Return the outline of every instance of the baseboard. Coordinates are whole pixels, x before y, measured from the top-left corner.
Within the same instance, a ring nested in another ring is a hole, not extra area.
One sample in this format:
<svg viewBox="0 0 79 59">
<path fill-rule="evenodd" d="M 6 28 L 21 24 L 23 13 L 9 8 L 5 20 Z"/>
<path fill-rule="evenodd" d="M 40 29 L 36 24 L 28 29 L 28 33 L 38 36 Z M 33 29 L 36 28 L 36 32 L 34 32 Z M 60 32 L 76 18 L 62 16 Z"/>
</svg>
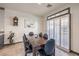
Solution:
<svg viewBox="0 0 79 59">
<path fill-rule="evenodd" d="M 79 55 L 79 53 L 76 52 L 72 50 L 70 52 L 74 53 L 75 54 Z"/>
<path fill-rule="evenodd" d="M 72 50 L 68 51 L 69 52 L 71 52 L 77 55 L 79 55 L 79 53 L 76 52 Z M 65 52 L 67 52 L 67 51 L 64 50 L 57 46 L 56 47 Z"/>
<path fill-rule="evenodd" d="M 10 44 L 4 44 L 4 46 L 12 45 L 15 44 L 22 43 L 22 41 L 18 42 L 17 42 Z"/>
</svg>

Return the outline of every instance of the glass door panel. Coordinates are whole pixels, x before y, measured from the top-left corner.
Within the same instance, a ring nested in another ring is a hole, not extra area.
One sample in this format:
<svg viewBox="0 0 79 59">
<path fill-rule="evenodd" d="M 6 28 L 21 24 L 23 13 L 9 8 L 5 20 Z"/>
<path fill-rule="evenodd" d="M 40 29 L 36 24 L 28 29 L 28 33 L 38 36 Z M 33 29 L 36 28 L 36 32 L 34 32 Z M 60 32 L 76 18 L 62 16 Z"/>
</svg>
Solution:
<svg viewBox="0 0 79 59">
<path fill-rule="evenodd" d="M 66 16 L 62 16 L 61 19 L 61 47 L 65 47 L 63 48 L 69 49 L 69 15 L 64 15 Z"/>
<path fill-rule="evenodd" d="M 50 20 L 50 39 L 53 39 L 53 35 L 54 33 L 53 28 L 54 24 L 53 26 L 53 20 L 54 19 Z"/>
<path fill-rule="evenodd" d="M 47 28 L 48 40 L 50 37 L 50 20 L 48 20 L 47 23 Z"/>
<path fill-rule="evenodd" d="M 56 44 L 56 45 L 60 45 L 60 18 L 55 18 L 55 23 L 54 21 L 55 27 L 54 37 Z"/>
</svg>

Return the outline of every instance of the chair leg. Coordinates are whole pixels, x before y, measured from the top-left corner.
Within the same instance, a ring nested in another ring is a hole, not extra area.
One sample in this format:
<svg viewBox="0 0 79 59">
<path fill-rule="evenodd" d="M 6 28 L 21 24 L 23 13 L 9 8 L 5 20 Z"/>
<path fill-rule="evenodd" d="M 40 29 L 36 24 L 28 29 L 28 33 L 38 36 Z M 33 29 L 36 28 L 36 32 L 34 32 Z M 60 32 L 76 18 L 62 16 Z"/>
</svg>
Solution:
<svg viewBox="0 0 79 59">
<path fill-rule="evenodd" d="M 54 50 L 53 56 L 55 56 L 55 47 Z"/>
<path fill-rule="evenodd" d="M 27 56 L 27 53 L 25 51 L 25 56 Z"/>
<path fill-rule="evenodd" d="M 27 54 L 24 55 L 27 56 Z"/>
</svg>

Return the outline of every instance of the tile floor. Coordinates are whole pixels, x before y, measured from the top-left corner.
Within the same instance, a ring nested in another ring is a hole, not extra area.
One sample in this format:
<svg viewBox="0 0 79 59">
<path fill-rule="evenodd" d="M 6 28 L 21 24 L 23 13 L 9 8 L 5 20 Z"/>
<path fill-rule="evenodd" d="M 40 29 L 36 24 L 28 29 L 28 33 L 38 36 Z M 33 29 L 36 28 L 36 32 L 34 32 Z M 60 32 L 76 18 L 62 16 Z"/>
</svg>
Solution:
<svg viewBox="0 0 79 59">
<path fill-rule="evenodd" d="M 23 43 L 18 43 L 16 44 L 10 45 L 3 47 L 5 48 L 0 49 L 0 56 L 24 56 L 24 48 Z"/>
<path fill-rule="evenodd" d="M 3 47 L 5 48 L 0 49 L 0 56 L 24 56 L 25 54 L 24 50 L 24 46 L 23 43 L 18 43 L 16 44 L 10 45 Z M 58 56 L 78 56 L 76 54 L 72 53 L 67 53 L 57 48 L 56 48 L 55 52 L 56 50 L 55 55 Z M 28 54 L 28 56 L 32 56 L 34 54 L 30 53 L 32 54 Z"/>
</svg>

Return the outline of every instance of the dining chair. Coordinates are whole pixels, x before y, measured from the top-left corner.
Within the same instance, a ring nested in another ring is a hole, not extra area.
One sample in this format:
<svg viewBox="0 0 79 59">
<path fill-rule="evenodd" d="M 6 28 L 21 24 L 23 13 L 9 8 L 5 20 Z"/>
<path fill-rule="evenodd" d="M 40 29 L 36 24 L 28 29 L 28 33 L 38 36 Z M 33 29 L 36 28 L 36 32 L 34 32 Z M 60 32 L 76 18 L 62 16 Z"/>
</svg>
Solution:
<svg viewBox="0 0 79 59">
<path fill-rule="evenodd" d="M 27 38 L 25 34 L 23 36 L 24 47 L 25 49 L 25 56 L 27 56 L 27 54 L 32 52 L 32 46 Z"/>
<path fill-rule="evenodd" d="M 43 49 L 39 52 L 41 56 L 53 56 L 51 55 L 55 56 L 55 40 L 53 39 L 49 39 L 51 40 L 48 40 Z"/>
</svg>

